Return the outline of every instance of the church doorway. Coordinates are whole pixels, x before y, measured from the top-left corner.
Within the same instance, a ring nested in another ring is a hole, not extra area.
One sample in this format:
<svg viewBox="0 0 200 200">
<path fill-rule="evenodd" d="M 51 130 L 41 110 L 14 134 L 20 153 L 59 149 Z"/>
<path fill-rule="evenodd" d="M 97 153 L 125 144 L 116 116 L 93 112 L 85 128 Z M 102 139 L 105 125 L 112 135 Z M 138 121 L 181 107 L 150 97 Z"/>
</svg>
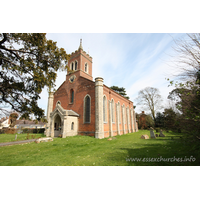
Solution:
<svg viewBox="0 0 200 200">
<path fill-rule="evenodd" d="M 58 115 L 55 116 L 54 125 L 54 137 L 58 137 L 59 135 L 60 133 L 61 135 L 61 128 L 62 130 L 61 123 L 61 117 Z"/>
</svg>

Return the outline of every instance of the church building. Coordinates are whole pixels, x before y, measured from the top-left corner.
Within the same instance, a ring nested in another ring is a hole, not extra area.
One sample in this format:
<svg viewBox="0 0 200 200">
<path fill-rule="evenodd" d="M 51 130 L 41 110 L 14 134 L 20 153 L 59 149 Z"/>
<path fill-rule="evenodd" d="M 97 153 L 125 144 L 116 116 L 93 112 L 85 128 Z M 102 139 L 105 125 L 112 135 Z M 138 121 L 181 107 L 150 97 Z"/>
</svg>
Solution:
<svg viewBox="0 0 200 200">
<path fill-rule="evenodd" d="M 81 40 L 78 50 L 72 53 L 68 62 L 69 69 L 67 73 L 66 79 L 58 89 L 56 92 L 49 92 L 47 112 L 47 123 L 45 132 L 46 136 L 56 137 L 60 136 L 64 138 L 67 136 L 84 135 L 93 136 L 100 139 L 133 132 L 137 131 L 136 117 L 133 105 L 133 102 L 118 94 L 103 83 L 103 78 L 97 77 L 93 82 L 92 71 L 92 57 L 83 50 L 82 42 Z"/>
</svg>

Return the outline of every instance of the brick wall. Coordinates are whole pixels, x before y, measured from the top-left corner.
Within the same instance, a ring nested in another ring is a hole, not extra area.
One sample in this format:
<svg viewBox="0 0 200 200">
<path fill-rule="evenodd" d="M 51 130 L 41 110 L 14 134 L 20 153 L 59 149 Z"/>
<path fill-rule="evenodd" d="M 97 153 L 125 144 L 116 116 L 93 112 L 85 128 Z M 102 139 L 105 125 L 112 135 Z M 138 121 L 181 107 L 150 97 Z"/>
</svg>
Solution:
<svg viewBox="0 0 200 200">
<path fill-rule="evenodd" d="M 124 114 L 126 115 L 125 120 L 126 118 L 125 129 L 125 133 L 128 133 L 128 125 L 131 133 L 132 132 L 131 127 L 131 116 L 130 109 L 133 108 L 133 102 L 123 97 L 105 85 L 104 84 L 103 91 L 103 92 L 107 99 L 107 123 L 104 123 L 104 137 L 109 137 L 109 125 L 110 127 L 109 120 L 109 101 L 114 100 L 114 123 L 112 123 L 112 126 L 113 136 L 117 135 L 117 120 L 116 107 L 116 103 L 120 102 L 120 120 L 119 127 L 120 133 L 122 136 L 123 132 L 123 128 L 122 121 L 123 123 L 122 116 L 122 106 L 124 103 L 125 109 L 125 110 Z M 129 125 L 127 122 L 127 115 L 126 108 L 129 107 Z M 133 129 L 135 128 L 133 123 Z"/>
<path fill-rule="evenodd" d="M 93 134 L 95 131 L 95 83 L 92 81 L 85 78 L 79 76 L 77 71 L 76 73 L 75 71 L 76 78 L 74 82 L 72 83 L 69 82 L 68 78 L 67 79 L 59 88 L 55 93 L 54 96 L 53 110 L 55 109 L 57 101 L 60 101 L 62 107 L 67 110 L 72 110 L 79 114 L 79 122 L 78 133 L 81 134 Z M 90 117 L 91 121 L 90 123 L 84 123 L 83 111 L 84 105 L 84 97 L 88 94 L 91 98 L 91 113 Z M 73 89 L 74 91 L 74 102 L 70 104 L 70 90 Z M 70 75 L 67 75 L 67 77 L 70 77 Z"/>
</svg>

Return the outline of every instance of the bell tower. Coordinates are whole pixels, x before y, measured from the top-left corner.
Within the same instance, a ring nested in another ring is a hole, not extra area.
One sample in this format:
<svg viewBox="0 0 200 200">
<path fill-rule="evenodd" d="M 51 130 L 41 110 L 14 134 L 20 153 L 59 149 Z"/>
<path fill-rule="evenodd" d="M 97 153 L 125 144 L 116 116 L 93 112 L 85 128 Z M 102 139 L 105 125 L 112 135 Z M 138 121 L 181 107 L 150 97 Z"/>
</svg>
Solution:
<svg viewBox="0 0 200 200">
<path fill-rule="evenodd" d="M 71 54 L 70 58 L 68 62 L 69 69 L 67 75 L 67 79 L 69 74 L 70 76 L 73 72 L 74 73 L 90 80 L 93 80 L 92 73 L 92 57 L 83 50 L 82 43 L 82 39 L 80 39 L 80 45 L 78 49 L 79 50 L 77 50 Z"/>
</svg>

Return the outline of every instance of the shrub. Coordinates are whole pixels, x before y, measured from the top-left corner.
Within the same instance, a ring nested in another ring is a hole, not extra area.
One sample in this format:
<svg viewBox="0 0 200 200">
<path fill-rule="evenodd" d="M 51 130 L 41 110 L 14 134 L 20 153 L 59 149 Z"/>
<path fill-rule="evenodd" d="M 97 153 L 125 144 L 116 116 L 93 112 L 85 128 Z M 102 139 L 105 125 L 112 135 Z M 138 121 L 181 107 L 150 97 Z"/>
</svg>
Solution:
<svg viewBox="0 0 200 200">
<path fill-rule="evenodd" d="M 4 134 L 16 134 L 18 131 L 18 129 L 10 128 L 3 128 L 1 133 Z"/>
<path fill-rule="evenodd" d="M 45 128 L 38 129 L 32 128 L 25 128 L 24 130 L 23 128 L 23 133 L 34 133 L 35 134 L 40 133 L 44 133 L 45 129 Z"/>
<path fill-rule="evenodd" d="M 5 133 L 4 129 L 0 129 L 0 134 L 4 134 Z"/>
<path fill-rule="evenodd" d="M 29 133 L 27 133 L 27 137 L 26 137 L 28 141 L 29 137 Z"/>
<path fill-rule="evenodd" d="M 156 132 L 160 132 L 160 128 L 156 128 L 156 130 L 155 128 Z"/>
<path fill-rule="evenodd" d="M 23 130 L 22 128 L 22 133 L 28 133 L 29 131 L 29 129 L 28 128 L 24 128 Z"/>
<path fill-rule="evenodd" d="M 21 133 L 27 134 L 28 133 L 36 133 L 34 134 L 40 133 L 44 133 L 45 129 L 45 128 L 38 129 L 32 128 L 23 128 L 25 129 L 21 129 Z M 0 130 L 0 134 L 16 134 L 20 132 L 20 129 L 9 128 L 5 128 L 5 127 L 1 129 Z"/>
</svg>

